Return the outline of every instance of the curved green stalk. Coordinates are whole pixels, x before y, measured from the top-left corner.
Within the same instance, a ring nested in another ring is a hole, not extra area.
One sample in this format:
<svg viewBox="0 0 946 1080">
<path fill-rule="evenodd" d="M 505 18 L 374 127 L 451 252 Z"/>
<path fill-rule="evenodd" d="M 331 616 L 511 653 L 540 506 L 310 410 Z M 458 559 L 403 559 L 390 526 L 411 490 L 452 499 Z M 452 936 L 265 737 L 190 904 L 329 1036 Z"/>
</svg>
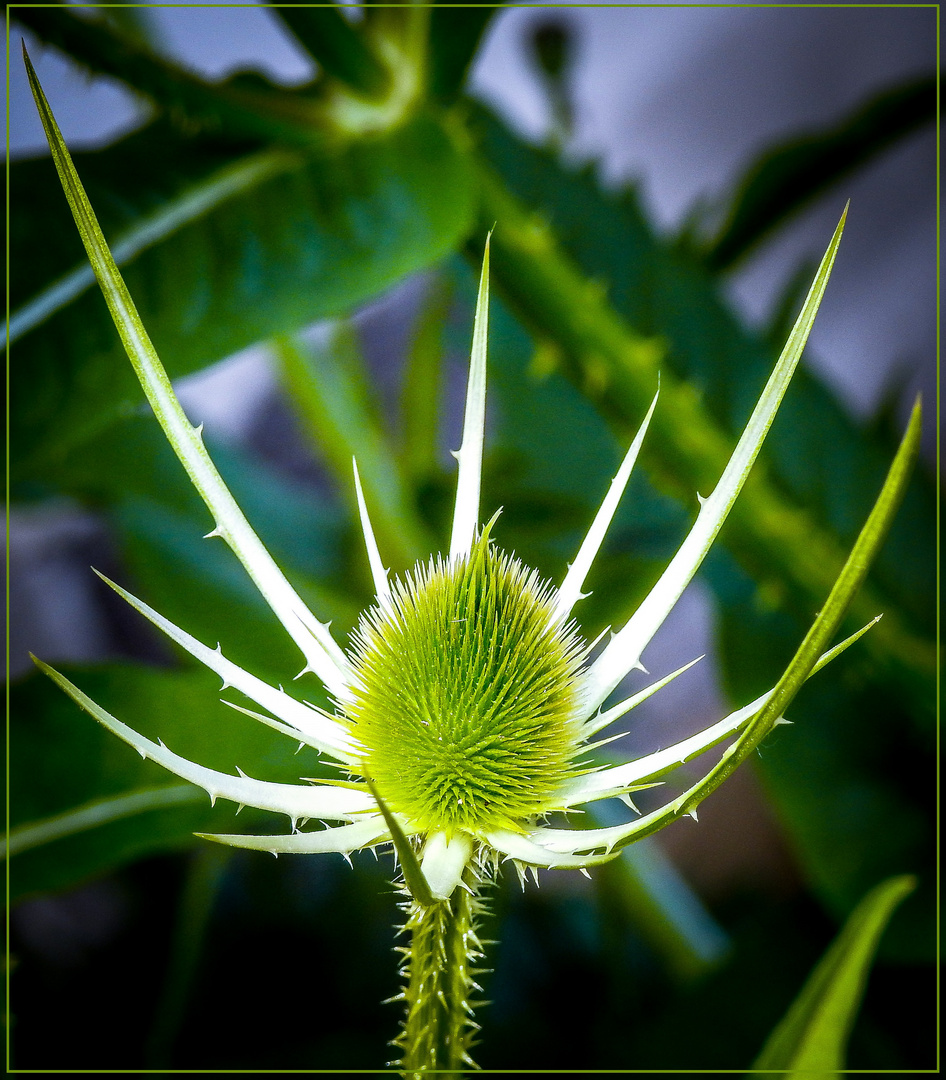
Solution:
<svg viewBox="0 0 946 1080">
<path fill-rule="evenodd" d="M 204 799 L 203 794 L 191 784 L 181 784 L 142 789 L 112 798 L 98 799 L 74 809 L 10 829 L 7 840 L 0 847 L 0 858 L 4 859 L 109 823 L 153 810 L 159 810 Z"/>
<path fill-rule="evenodd" d="M 479 970 L 473 966 L 482 956 L 482 945 L 477 933 L 479 916 L 483 913 L 483 904 L 475 890 L 478 884 L 470 873 L 448 899 L 427 906 L 414 899 L 404 905 L 407 915 L 405 931 L 410 934 L 410 944 L 401 948 L 405 958 L 401 971 L 406 985 L 399 998 L 407 1003 L 403 1030 L 394 1043 L 404 1052 L 399 1064 L 405 1076 L 413 1078 L 440 1071 L 460 1071 L 474 1065 L 469 1053 L 477 1027 L 472 1018 L 474 1003 L 472 994 L 481 989 L 474 979 Z"/>
</svg>

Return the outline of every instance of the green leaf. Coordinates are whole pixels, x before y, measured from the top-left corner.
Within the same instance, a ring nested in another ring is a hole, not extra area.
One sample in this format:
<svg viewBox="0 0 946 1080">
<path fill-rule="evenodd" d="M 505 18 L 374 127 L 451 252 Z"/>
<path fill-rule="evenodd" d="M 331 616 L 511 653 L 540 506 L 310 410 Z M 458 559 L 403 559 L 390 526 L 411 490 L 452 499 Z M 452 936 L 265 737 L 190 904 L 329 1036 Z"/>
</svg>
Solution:
<svg viewBox="0 0 946 1080">
<path fill-rule="evenodd" d="M 798 997 L 770 1037 L 753 1066 L 753 1071 L 766 1071 L 789 1080 L 826 1080 L 844 1070 L 846 1044 L 866 985 L 869 969 L 880 938 L 895 908 L 915 888 L 915 880 L 908 875 L 889 879 L 874 888 L 861 902 L 848 919 L 842 931 L 813 971 Z"/>
<path fill-rule="evenodd" d="M 706 908 L 700 898 L 655 840 L 645 840 L 625 848 L 620 857 L 597 868 L 593 878 L 600 902 L 621 909 L 630 924 L 635 927 L 648 946 L 680 982 L 690 982 L 719 966 L 731 949 L 733 943 Z M 606 815 L 598 807 L 588 819 L 596 823 L 604 821 Z"/>
<path fill-rule="evenodd" d="M 16 856 L 37 847 L 116 821 L 149 811 L 199 801 L 200 790 L 189 784 L 176 784 L 135 790 L 113 798 L 100 799 L 83 806 L 11 829 L 5 848 L 4 858 Z"/>
<path fill-rule="evenodd" d="M 165 128 L 155 150 L 148 144 L 148 129 L 131 138 L 134 144 L 101 152 L 100 186 L 92 197 L 148 210 L 123 215 L 119 232 L 105 234 L 118 247 L 139 237 L 156 216 L 178 224 L 141 248 L 121 271 L 172 378 L 191 372 L 273 334 L 289 332 L 317 319 L 343 315 L 408 274 L 437 261 L 466 231 L 473 205 L 468 164 L 438 122 L 422 117 L 390 135 L 307 157 L 278 152 L 246 155 L 233 166 L 211 167 L 226 156 L 203 143 L 201 172 L 135 194 L 136 181 L 154 154 L 174 141 Z M 89 290 L 73 298 L 10 348 L 12 469 L 19 478 L 36 471 L 141 399 L 101 299 Z M 11 217 L 22 220 L 24 241 L 32 247 L 44 228 L 48 203 L 57 222 L 62 214 L 49 198 L 36 205 L 25 191 Z M 62 265 L 43 267 L 44 279 L 32 272 L 30 290 L 18 289 L 15 315 L 48 294 L 50 279 L 72 272 L 76 255 L 74 243 Z M 210 184 L 226 196 L 189 217 L 180 210 Z M 178 139 L 172 155 L 172 176 L 188 154 L 189 140 Z M 176 189 L 166 204 L 146 206 L 162 187 Z M 32 261 L 20 245 L 10 253 L 14 264 Z M 240 171 L 247 183 L 226 189 L 225 179 Z M 139 164 L 130 176 L 122 168 L 130 158 Z"/>
<path fill-rule="evenodd" d="M 738 183 L 722 228 L 703 253 L 709 267 L 716 272 L 728 270 L 812 199 L 925 124 L 935 121 L 937 110 L 937 78 L 928 77 L 886 89 L 831 128 L 777 144 L 758 158 Z"/>
<path fill-rule="evenodd" d="M 247 140 L 237 142 L 211 138 L 185 138 L 169 123 L 158 119 L 103 151 L 76 154 L 74 158 L 117 265 L 125 265 L 234 197 L 253 192 L 258 185 L 299 165 L 297 156 Z M 11 219 L 11 320 L 8 340 L 16 342 L 94 285 L 94 274 L 82 248 L 54 171 L 46 157 L 14 162 L 10 171 L 10 203 L 20 211 Z M 36 245 L 36 219 L 40 217 L 47 235 L 44 244 Z"/>
<path fill-rule="evenodd" d="M 188 863 L 184 883 L 180 895 L 170 946 L 167 971 L 148 1041 L 146 1066 L 151 1069 L 169 1069 L 171 1065 L 171 1052 L 185 1017 L 188 1002 L 194 995 L 196 977 L 206 961 L 208 940 L 214 921 L 216 903 L 234 854 L 232 850 L 212 843 L 199 847 Z"/>
</svg>

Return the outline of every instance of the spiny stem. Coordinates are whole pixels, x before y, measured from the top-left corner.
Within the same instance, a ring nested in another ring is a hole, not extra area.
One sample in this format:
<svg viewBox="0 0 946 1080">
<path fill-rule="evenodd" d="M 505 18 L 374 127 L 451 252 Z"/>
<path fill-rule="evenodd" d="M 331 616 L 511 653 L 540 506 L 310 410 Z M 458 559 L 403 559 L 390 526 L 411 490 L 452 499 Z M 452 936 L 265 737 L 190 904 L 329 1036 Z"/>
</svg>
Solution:
<svg viewBox="0 0 946 1080">
<path fill-rule="evenodd" d="M 404 1052 L 399 1065 L 404 1076 L 415 1080 L 425 1074 L 441 1071 L 459 1072 L 468 1067 L 475 1067 L 469 1053 L 477 1027 L 472 1018 L 474 1003 L 470 995 L 480 989 L 474 977 L 480 971 L 473 964 L 482 957 L 482 944 L 477 934 L 478 918 L 483 913 L 483 904 L 475 890 L 481 884 L 470 871 L 449 899 L 426 906 L 413 899 L 406 905 L 407 915 L 405 929 L 410 935 L 410 944 L 402 949 L 406 957 L 401 971 L 406 983 L 403 995 L 407 1007 L 403 1030 L 394 1043 Z"/>
</svg>

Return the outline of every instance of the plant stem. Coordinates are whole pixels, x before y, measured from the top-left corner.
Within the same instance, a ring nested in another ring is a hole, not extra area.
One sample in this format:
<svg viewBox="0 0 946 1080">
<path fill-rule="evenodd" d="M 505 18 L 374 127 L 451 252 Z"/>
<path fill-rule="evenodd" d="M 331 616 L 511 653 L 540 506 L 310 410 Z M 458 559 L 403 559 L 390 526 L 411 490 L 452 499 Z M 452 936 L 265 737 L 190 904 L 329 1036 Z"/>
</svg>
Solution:
<svg viewBox="0 0 946 1080">
<path fill-rule="evenodd" d="M 413 899 L 405 906 L 407 913 L 405 929 L 410 935 L 410 945 L 402 948 L 406 958 L 401 971 L 406 983 L 402 996 L 407 1004 L 403 1031 L 394 1043 L 404 1051 L 399 1064 L 404 1076 L 414 1078 L 437 1071 L 458 1071 L 475 1066 L 468 1052 L 477 1026 L 473 1020 L 472 992 L 481 990 L 473 976 L 479 972 L 473 965 L 482 955 L 482 946 L 477 934 L 477 921 L 484 908 L 475 890 L 479 883 L 470 873 L 449 899 L 425 906 Z"/>
</svg>

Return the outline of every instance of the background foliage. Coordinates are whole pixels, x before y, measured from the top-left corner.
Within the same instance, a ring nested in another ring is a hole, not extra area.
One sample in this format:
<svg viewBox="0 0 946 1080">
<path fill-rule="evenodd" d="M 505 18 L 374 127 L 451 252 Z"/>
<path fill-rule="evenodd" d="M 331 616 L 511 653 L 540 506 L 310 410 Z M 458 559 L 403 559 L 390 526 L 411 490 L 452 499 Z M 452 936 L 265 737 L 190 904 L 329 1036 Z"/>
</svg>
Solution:
<svg viewBox="0 0 946 1080">
<path fill-rule="evenodd" d="M 163 58 L 134 9 L 19 8 L 21 24 L 90 71 L 120 79 L 149 102 L 148 122 L 105 148 L 76 155 L 76 165 L 170 375 L 191 374 L 249 345 L 268 340 L 285 390 L 280 434 L 319 463 L 287 470 L 285 452 L 207 441 L 238 502 L 315 612 L 348 630 L 370 591 L 354 520 L 348 462 L 356 453 L 382 548 L 396 572 L 444 542 L 453 475 L 443 453 L 472 319 L 473 265 L 494 222 L 490 443 L 483 506 L 504 506 L 499 541 L 551 577 L 559 577 L 661 375 L 662 400 L 640 478 L 626 499 L 580 615 L 590 637 L 634 608 L 678 543 L 693 511 L 693 491 L 710 489 L 763 382 L 800 292 L 792 284 L 765 331 L 746 328 L 721 298 L 724 275 L 746 252 L 766 244 L 790 214 L 936 116 L 935 77 L 889 88 L 832 127 L 767 152 L 733 188 L 728 214 L 669 236 L 649 220 L 636 189 L 606 190 L 595 167 L 570 168 L 554 146 L 531 146 L 462 89 L 493 7 L 371 8 L 354 24 L 330 7 L 274 9 L 323 72 L 312 84 L 288 90 L 252 73 L 208 83 Z M 589 883 L 548 873 L 541 890 L 497 889 L 481 1065 L 488 1067 L 746 1069 L 846 917 L 877 882 L 908 871 L 920 882 L 886 934 L 849 1053 L 851 1067 L 911 1070 L 934 1064 L 935 483 L 921 467 L 851 624 L 884 612 L 880 625 L 806 689 L 738 796 L 734 844 L 763 819 L 777 872 L 700 900 L 659 847 L 640 844 Z M 207 850 L 192 832 L 230 827 L 232 807 L 211 808 L 91 723 L 45 679 L 27 675 L 11 685 L 10 764 L 13 1064 L 26 1068 L 369 1068 L 388 1058 L 395 1012 L 376 1003 L 396 992 L 389 860 L 270 859 Z M 96 564 L 202 640 L 225 639 L 228 656 L 277 683 L 291 679 L 298 662 L 237 565 L 202 537 L 206 515 L 149 415 L 89 275 L 51 165 L 42 158 L 11 165 L 10 477 L 14 508 L 90 507 L 109 527 Z M 824 596 L 873 499 L 896 441 L 887 423 L 856 424 L 819 381 L 800 373 L 772 433 L 763 463 L 703 573 L 716 599 L 718 650 L 725 692 L 740 703 L 772 684 Z M 322 766 L 217 702 L 216 683 L 100 600 L 124 653 L 67 672 L 108 709 L 205 764 L 292 779 Z M 398 365 L 370 363 L 352 313 L 415 271 L 428 271 Z M 567 113 L 562 74 L 567 40 L 551 33 L 537 43 L 549 93 Z M 79 808 L 101 819 L 79 830 Z M 373 123 L 354 125 L 352 100 Z"/>
</svg>

